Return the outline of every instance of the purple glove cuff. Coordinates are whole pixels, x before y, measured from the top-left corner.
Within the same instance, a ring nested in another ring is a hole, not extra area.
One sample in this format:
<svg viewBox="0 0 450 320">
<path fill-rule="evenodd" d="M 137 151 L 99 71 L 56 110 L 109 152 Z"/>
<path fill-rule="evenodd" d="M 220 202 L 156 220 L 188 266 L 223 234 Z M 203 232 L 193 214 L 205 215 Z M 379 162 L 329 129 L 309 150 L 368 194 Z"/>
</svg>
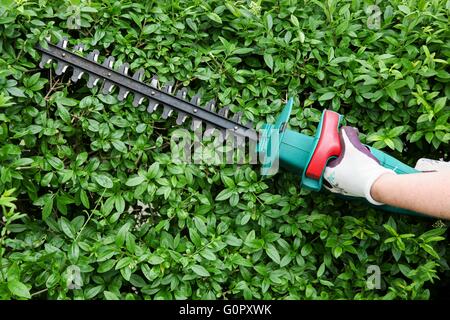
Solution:
<svg viewBox="0 0 450 320">
<path fill-rule="evenodd" d="M 369 149 L 360 142 L 358 135 L 359 132 L 356 128 L 348 126 L 344 126 L 341 130 L 340 135 L 341 144 L 342 148 L 342 152 L 339 157 L 329 162 L 327 166 L 333 168 L 340 164 L 345 155 L 346 146 L 345 145 L 343 135 L 343 131 L 344 131 L 352 144 L 355 148 L 375 161 L 379 164 L 379 160 L 371 153 Z"/>
</svg>

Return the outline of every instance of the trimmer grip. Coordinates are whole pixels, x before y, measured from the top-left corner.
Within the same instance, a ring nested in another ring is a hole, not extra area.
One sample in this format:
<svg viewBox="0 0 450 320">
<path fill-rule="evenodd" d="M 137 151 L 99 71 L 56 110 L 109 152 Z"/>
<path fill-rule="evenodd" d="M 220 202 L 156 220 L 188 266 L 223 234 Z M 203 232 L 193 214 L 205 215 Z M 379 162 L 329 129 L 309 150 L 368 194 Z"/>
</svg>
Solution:
<svg viewBox="0 0 450 320">
<path fill-rule="evenodd" d="M 340 116 L 335 112 L 328 110 L 326 110 L 323 117 L 320 135 L 316 146 L 312 156 L 306 169 L 305 175 L 310 178 L 318 180 L 321 178 L 328 161 L 331 157 L 337 157 L 342 153 L 342 148 L 338 130 L 339 126 Z"/>
<path fill-rule="evenodd" d="M 315 136 L 301 180 L 302 186 L 315 191 L 319 191 L 322 187 L 323 175 L 325 168 L 329 160 L 340 155 L 342 151 L 341 141 L 339 135 L 339 127 L 341 116 L 336 112 L 329 110 L 324 110 Z"/>
</svg>

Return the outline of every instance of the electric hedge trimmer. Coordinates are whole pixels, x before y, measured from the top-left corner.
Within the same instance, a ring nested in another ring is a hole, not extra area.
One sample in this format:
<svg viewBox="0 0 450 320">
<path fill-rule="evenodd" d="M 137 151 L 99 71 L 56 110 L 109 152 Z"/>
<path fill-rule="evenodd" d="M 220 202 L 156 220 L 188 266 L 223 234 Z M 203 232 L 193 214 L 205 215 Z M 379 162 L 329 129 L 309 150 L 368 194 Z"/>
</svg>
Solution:
<svg viewBox="0 0 450 320">
<path fill-rule="evenodd" d="M 257 155 L 263 159 L 262 168 L 263 174 L 269 174 L 274 165 L 278 165 L 296 174 L 301 176 L 301 185 L 311 190 L 318 191 L 322 190 L 324 170 L 329 160 L 339 156 L 342 148 L 338 132 L 342 118 L 340 114 L 330 110 L 324 110 L 315 136 L 311 137 L 288 129 L 287 125 L 292 109 L 294 99 L 290 98 L 274 124 L 265 124 L 259 134 L 250 124 L 241 124 L 241 114 L 237 113 L 232 118 L 228 116 L 229 108 L 225 107 L 216 112 L 214 100 L 209 101 L 204 107 L 200 107 L 200 98 L 198 94 L 188 101 L 187 94 L 187 88 L 182 88 L 173 93 L 173 82 L 160 86 L 157 77 L 153 77 L 148 85 L 143 82 L 144 69 L 139 69 L 131 76 L 128 63 L 124 63 L 116 70 L 112 69 L 115 59 L 111 56 L 105 59 L 102 64 L 98 63 L 99 51 L 95 50 L 83 57 L 82 52 L 84 48 L 81 44 L 75 46 L 73 51 L 67 49 L 68 39 L 64 38 L 56 45 L 47 42 L 47 48 L 38 45 L 37 49 L 42 52 L 41 68 L 52 61 L 58 62 L 55 73 L 60 76 L 71 67 L 73 71 L 71 80 L 76 83 L 84 74 L 88 76 L 87 86 L 91 88 L 102 82 L 102 94 L 110 94 L 115 87 L 119 88 L 118 100 L 123 101 L 129 93 L 134 93 L 133 105 L 137 107 L 146 101 L 148 113 L 154 112 L 158 106 L 163 106 L 162 118 L 166 119 L 175 111 L 177 115 L 176 123 L 181 126 L 190 116 L 191 120 L 191 131 L 202 127 L 202 123 L 206 124 L 206 131 L 217 130 L 222 133 L 222 137 L 233 136 L 234 146 L 242 146 L 247 140 L 255 149 Z M 391 169 L 400 174 L 414 173 L 418 171 L 381 151 L 367 146 L 383 166 Z M 390 212 L 416 215 L 417 213 L 389 206 L 379 207 Z"/>
</svg>

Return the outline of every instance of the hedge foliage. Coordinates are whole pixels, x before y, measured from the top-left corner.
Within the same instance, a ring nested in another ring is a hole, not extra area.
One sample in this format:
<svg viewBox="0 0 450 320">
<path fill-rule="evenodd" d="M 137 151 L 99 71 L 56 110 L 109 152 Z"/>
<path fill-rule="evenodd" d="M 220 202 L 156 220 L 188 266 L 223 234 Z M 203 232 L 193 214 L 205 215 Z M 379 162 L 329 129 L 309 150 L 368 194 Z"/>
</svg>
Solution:
<svg viewBox="0 0 450 320">
<path fill-rule="evenodd" d="M 401 0 L 382 1 L 332 0 L 228 1 L 204 0 L 142 1 L 116 0 L 74 1 L 49 0 L 23 1 L 1 0 L 0 12 L 0 204 L 2 211 L 0 242 L 0 298 L 81 299 L 402 299 L 429 298 L 436 286 L 448 276 L 446 223 L 429 219 L 398 216 L 377 211 L 361 203 L 343 201 L 328 193 L 311 193 L 300 189 L 298 176 L 282 172 L 272 177 L 261 176 L 257 166 L 175 164 L 171 162 L 169 140 L 176 124 L 161 119 L 160 113 L 146 114 L 145 107 L 133 108 L 131 98 L 119 103 L 114 95 L 102 95 L 97 88 L 90 90 L 82 83 L 72 84 L 68 76 L 56 77 L 53 68 L 42 70 L 37 66 L 41 56 L 33 47 L 50 35 L 53 43 L 65 35 L 70 37 L 70 47 L 82 42 L 88 50 L 99 49 L 102 57 L 113 55 L 119 63 L 130 62 L 132 71 L 144 67 L 146 80 L 157 73 L 162 83 L 173 79 L 178 87 L 189 85 L 189 97 L 200 91 L 205 101 L 216 96 L 220 105 L 230 105 L 233 112 L 243 111 L 246 118 L 259 125 L 274 120 L 289 96 L 296 97 L 290 128 L 313 135 L 322 110 L 327 107 L 344 115 L 348 124 L 359 127 L 363 141 L 384 149 L 411 165 L 421 156 L 447 159 L 450 136 L 449 79 L 450 37 L 448 29 L 450 1 Z M 381 289 L 369 289 L 366 283 L 370 264 L 381 267 Z M 80 23 L 80 29 L 68 29 L 75 21 Z"/>
</svg>

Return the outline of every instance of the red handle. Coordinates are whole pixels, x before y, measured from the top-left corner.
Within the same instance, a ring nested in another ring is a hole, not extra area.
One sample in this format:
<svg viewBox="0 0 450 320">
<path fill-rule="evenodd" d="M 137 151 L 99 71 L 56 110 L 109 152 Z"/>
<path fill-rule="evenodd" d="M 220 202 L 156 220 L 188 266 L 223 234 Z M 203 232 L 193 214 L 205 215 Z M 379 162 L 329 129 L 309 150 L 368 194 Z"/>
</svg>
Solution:
<svg viewBox="0 0 450 320">
<path fill-rule="evenodd" d="M 330 157 L 339 156 L 342 150 L 341 143 L 338 131 L 339 123 L 339 114 L 330 110 L 326 110 L 322 122 L 322 126 L 318 142 L 305 173 L 307 177 L 318 180 L 320 179 L 327 163 Z"/>
</svg>

